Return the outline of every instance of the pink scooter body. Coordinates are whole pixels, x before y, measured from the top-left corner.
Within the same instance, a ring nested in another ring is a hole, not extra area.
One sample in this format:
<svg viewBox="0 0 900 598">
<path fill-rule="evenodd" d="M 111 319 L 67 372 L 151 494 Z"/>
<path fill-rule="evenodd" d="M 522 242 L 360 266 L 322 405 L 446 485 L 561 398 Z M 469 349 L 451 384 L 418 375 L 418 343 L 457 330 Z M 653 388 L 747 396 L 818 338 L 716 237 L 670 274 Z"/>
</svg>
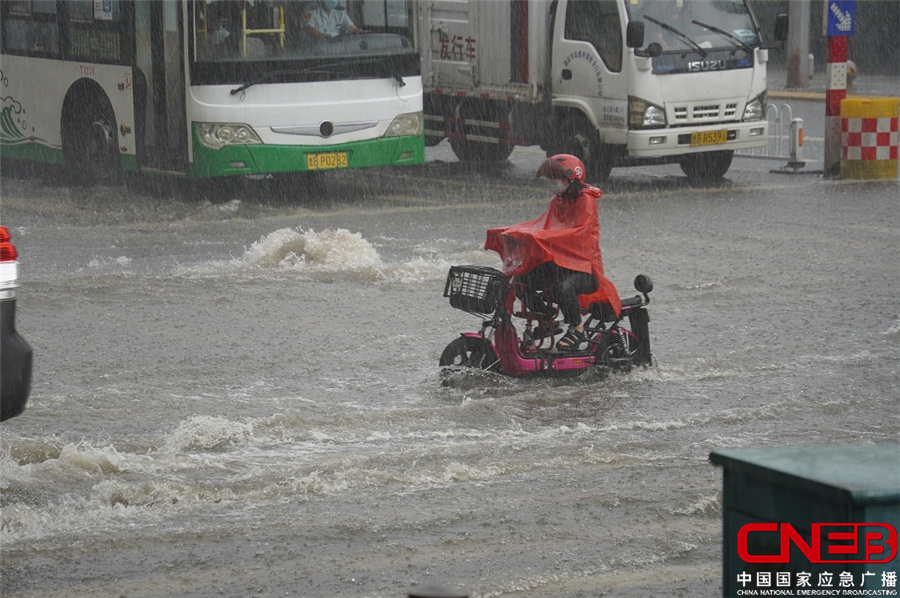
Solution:
<svg viewBox="0 0 900 598">
<path fill-rule="evenodd" d="M 570 354 L 560 353 L 553 351 L 542 351 L 532 354 L 523 354 L 520 349 L 520 340 L 513 324 L 500 324 L 496 329 L 494 340 L 491 345 L 499 361 L 500 368 L 503 374 L 516 377 L 522 377 L 538 373 L 561 372 L 578 372 L 592 367 L 596 361 L 594 353 L 588 354 L 582 353 Z M 479 339 L 484 338 L 478 333 L 464 333 L 463 336 Z"/>
<path fill-rule="evenodd" d="M 577 374 L 597 365 L 621 371 L 630 370 L 632 366 L 652 366 L 647 310 L 652 283 L 646 275 L 638 275 L 635 279 L 635 287 L 641 295 L 621 300 L 621 313 L 613 314 L 600 303 L 583 312 L 585 331 L 591 341 L 585 350 L 563 351 L 555 348 L 555 336 L 551 338 L 548 328 L 557 328 L 556 314 L 539 308 L 553 308 L 552 304 L 539 305 L 536 312 L 526 308 L 525 296 L 515 292 L 509 278 L 493 268 L 481 266 L 455 266 L 450 268 L 443 296 L 449 297 L 451 306 L 481 318 L 481 331 L 461 334 L 445 348 L 439 361 L 441 366 L 459 365 L 497 371 L 509 376 L 522 377 L 538 374 Z M 546 347 L 523 348 L 523 339 L 527 339 L 536 322 L 535 334 L 547 342 Z M 527 322 L 526 331 L 521 338 L 513 323 L 513 317 Z M 520 302 L 520 309 L 514 309 L 516 302 Z"/>
</svg>

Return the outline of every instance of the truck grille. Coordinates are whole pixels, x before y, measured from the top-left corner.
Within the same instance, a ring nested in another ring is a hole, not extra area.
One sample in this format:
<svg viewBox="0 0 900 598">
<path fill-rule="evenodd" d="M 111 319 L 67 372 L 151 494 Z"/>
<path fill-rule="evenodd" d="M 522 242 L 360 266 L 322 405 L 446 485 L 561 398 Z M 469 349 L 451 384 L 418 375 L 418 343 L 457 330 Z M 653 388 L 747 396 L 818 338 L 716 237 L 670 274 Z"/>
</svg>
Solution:
<svg viewBox="0 0 900 598">
<path fill-rule="evenodd" d="M 727 104 L 710 104 L 690 106 L 677 106 L 674 108 L 675 124 L 687 124 L 724 121 L 735 120 L 737 112 L 737 103 L 729 103 Z"/>
</svg>

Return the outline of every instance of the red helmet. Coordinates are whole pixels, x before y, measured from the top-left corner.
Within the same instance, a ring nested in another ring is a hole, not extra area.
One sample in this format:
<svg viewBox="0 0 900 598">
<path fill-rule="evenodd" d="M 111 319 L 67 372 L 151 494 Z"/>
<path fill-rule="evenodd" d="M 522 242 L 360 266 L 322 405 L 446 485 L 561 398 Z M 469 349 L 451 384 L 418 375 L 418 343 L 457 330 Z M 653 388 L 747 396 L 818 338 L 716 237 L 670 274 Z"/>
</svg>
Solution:
<svg viewBox="0 0 900 598">
<path fill-rule="evenodd" d="M 537 170 L 537 178 L 544 177 L 551 179 L 558 179 L 565 180 L 569 182 L 577 181 L 583 185 L 585 181 L 585 167 L 582 161 L 574 155 L 566 154 L 558 154 L 546 159 Z"/>
</svg>

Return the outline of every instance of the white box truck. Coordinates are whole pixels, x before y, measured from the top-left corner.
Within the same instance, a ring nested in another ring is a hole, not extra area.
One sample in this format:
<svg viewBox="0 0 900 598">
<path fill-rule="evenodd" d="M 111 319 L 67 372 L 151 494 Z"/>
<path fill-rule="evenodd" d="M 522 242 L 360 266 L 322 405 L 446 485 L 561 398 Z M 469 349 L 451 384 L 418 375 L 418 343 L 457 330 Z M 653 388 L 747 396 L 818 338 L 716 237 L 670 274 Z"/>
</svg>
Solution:
<svg viewBox="0 0 900 598">
<path fill-rule="evenodd" d="M 720 178 L 730 167 L 734 150 L 764 146 L 767 142 L 766 97 L 766 63 L 769 58 L 748 0 L 419 0 L 419 26 L 425 94 L 426 144 L 434 145 L 446 137 L 461 161 L 506 160 L 515 145 L 538 145 L 549 154 L 573 153 L 586 163 L 592 182 L 604 182 L 613 167 L 677 162 L 691 179 Z"/>
</svg>

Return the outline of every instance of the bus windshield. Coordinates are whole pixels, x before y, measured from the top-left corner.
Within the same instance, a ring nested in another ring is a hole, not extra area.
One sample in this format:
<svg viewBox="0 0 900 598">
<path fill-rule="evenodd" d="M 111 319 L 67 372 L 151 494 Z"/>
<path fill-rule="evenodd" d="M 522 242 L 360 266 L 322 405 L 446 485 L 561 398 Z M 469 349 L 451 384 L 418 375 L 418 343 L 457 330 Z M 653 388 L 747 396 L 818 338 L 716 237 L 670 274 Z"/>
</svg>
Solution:
<svg viewBox="0 0 900 598">
<path fill-rule="evenodd" d="M 741 49 L 749 52 L 761 42 L 757 26 L 745 0 L 632 0 L 627 3 L 630 19 L 645 22 L 645 44 L 660 43 L 664 52 L 694 52 L 705 55 L 708 50 Z"/>
<path fill-rule="evenodd" d="M 192 80 L 196 83 L 223 83 L 246 82 L 248 78 L 274 76 L 280 79 L 313 80 L 333 78 L 340 75 L 357 77 L 400 76 L 415 74 L 418 59 L 413 39 L 413 22 L 411 0 L 273 0 L 192 0 L 189 36 L 192 41 Z"/>
</svg>

